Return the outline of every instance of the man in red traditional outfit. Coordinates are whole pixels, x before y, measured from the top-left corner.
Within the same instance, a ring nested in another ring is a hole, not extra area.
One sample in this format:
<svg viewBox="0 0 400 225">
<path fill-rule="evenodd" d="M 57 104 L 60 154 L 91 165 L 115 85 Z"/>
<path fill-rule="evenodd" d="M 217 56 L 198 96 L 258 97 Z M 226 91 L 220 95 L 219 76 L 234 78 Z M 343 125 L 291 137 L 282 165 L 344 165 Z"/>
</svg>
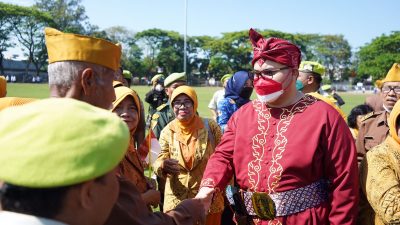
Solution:
<svg viewBox="0 0 400 225">
<path fill-rule="evenodd" d="M 352 136 L 344 120 L 334 108 L 323 101 L 297 91 L 295 86 L 301 55 L 300 49 L 288 41 L 276 38 L 265 38 L 250 28 L 250 38 L 254 51 L 254 58 L 252 62 L 254 69 L 254 87 L 258 98 L 240 108 L 229 120 L 225 133 L 213 156 L 209 159 L 197 198 L 202 198 L 211 202 L 212 194 L 216 189 L 224 189 L 233 176 L 237 188 L 245 210 L 246 218 L 236 217 L 240 224 L 320 224 L 355 224 L 358 200 L 358 176 L 355 145 Z M 274 201 L 276 218 L 267 218 L 263 212 L 268 212 L 272 207 L 268 207 L 269 197 Z M 235 208 L 240 208 L 235 198 L 230 197 L 227 190 L 228 199 Z M 209 204 L 205 204 L 206 210 Z"/>
</svg>

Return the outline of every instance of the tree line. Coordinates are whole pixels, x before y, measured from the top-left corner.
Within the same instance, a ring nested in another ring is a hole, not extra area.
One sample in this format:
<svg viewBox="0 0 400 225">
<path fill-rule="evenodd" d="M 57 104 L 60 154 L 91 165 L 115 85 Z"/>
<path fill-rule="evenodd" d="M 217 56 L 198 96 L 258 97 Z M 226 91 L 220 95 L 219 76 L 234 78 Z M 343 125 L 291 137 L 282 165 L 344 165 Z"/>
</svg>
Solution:
<svg viewBox="0 0 400 225">
<path fill-rule="evenodd" d="M 97 26 L 90 23 L 80 0 L 37 0 L 32 7 L 24 7 L 0 2 L 0 73 L 4 73 L 3 63 L 4 52 L 17 44 L 23 48 L 24 55 L 27 59 L 27 69 L 31 63 L 35 66 L 37 75 L 47 67 L 47 54 L 44 42 L 44 27 L 49 26 L 65 32 L 71 32 L 103 38 L 121 44 L 123 48 L 122 67 L 132 72 L 136 77 L 150 77 L 161 71 L 165 74 L 183 71 L 184 43 L 184 36 L 176 32 L 154 28 L 134 33 L 123 26 L 115 26 L 102 30 Z M 383 78 L 394 62 L 400 62 L 400 31 L 394 31 L 387 35 L 383 34 L 362 47 L 357 52 L 352 53 L 350 45 L 343 35 L 333 35 L 289 33 L 273 30 L 257 30 L 266 37 L 272 36 L 289 40 L 301 48 L 303 60 L 318 61 L 326 67 L 326 81 L 345 80 L 352 76 L 356 82 L 372 76 L 373 80 Z M 240 70 L 251 70 L 252 49 L 248 37 L 248 30 L 223 33 L 220 37 L 204 36 L 188 36 L 187 41 L 187 71 L 192 80 L 208 77 L 220 78 L 222 75 Z"/>
</svg>

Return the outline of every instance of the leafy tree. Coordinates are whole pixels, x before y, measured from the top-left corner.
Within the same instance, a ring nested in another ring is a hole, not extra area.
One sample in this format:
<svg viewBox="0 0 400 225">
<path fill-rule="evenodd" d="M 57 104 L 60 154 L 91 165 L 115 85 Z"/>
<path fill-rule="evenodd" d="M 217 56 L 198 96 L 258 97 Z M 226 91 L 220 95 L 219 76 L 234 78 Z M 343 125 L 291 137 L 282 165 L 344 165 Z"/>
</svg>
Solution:
<svg viewBox="0 0 400 225">
<path fill-rule="evenodd" d="M 372 42 L 361 47 L 357 55 L 358 62 L 358 66 L 357 71 L 359 77 L 365 77 L 372 76 L 373 80 L 382 79 L 386 75 L 388 71 L 395 62 L 400 63 L 400 31 L 395 31 L 388 35 L 384 34 L 372 40 Z"/>
<path fill-rule="evenodd" d="M 52 19 L 48 14 L 41 12 L 34 8 L 30 8 L 27 14 L 15 17 L 11 23 L 12 25 L 13 33 L 23 47 L 24 54 L 28 58 L 26 66 L 26 74 L 31 63 L 35 64 L 36 70 L 36 74 L 39 75 L 40 70 L 43 66 L 47 58 L 47 52 L 45 51 L 44 36 L 43 29 L 47 26 L 52 23 Z"/>
<path fill-rule="evenodd" d="M 49 13 L 55 24 L 55 28 L 60 30 L 64 32 L 86 34 L 88 34 L 93 31 L 95 27 L 91 27 L 90 23 L 88 21 L 88 17 L 86 14 L 85 7 L 81 4 L 82 0 L 36 0 L 35 6 L 41 11 Z"/>
<path fill-rule="evenodd" d="M 9 48 L 15 46 L 15 43 L 13 43 L 10 37 L 11 37 L 13 27 L 12 27 L 11 23 L 15 17 L 25 14 L 28 12 L 28 8 L 26 7 L 19 6 L 0 2 L 0 73 L 2 74 L 4 73 L 3 62 L 4 56 L 4 52 Z"/>
<path fill-rule="evenodd" d="M 318 41 L 315 45 L 315 48 L 313 52 L 315 56 L 313 58 L 323 64 L 326 68 L 326 75 L 328 75 L 330 80 L 333 81 L 335 76 L 341 79 L 347 67 L 350 66 L 351 48 L 347 40 L 341 35 L 325 35 L 320 37 Z"/>
<path fill-rule="evenodd" d="M 172 31 L 166 31 L 158 29 L 151 29 L 136 33 L 135 38 L 135 43 L 139 46 L 141 46 L 144 51 L 144 56 L 148 58 L 146 64 L 147 69 L 146 74 L 152 76 L 156 67 L 160 67 L 164 69 L 164 73 L 167 74 L 183 70 L 183 37 L 179 33 Z"/>
<path fill-rule="evenodd" d="M 25 54 L 28 58 L 26 68 L 26 74 L 31 63 L 35 64 L 36 70 L 36 74 L 38 75 L 41 69 L 46 62 L 47 58 L 47 54 L 45 50 L 44 37 L 43 31 L 44 27 L 50 25 L 54 25 L 53 21 L 49 14 L 41 12 L 37 8 L 33 7 L 24 7 L 12 5 L 8 4 L 1 8 L 3 17 L 8 26 L 11 31 L 11 34 L 15 36 L 18 41 L 22 46 Z"/>
</svg>

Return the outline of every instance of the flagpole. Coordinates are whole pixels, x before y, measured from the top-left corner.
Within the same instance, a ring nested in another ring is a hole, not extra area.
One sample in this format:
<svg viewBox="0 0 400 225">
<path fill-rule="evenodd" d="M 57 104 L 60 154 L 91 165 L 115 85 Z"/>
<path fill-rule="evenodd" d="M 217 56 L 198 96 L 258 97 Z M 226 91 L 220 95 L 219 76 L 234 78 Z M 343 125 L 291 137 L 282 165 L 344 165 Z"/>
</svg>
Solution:
<svg viewBox="0 0 400 225">
<path fill-rule="evenodd" d="M 188 79 L 187 79 L 190 85 L 190 80 L 188 75 L 187 72 L 187 49 L 186 51 L 187 47 L 187 12 L 188 4 L 188 0 L 185 0 L 185 14 L 184 12 L 185 18 L 185 26 L 184 43 L 184 71 Z"/>
</svg>

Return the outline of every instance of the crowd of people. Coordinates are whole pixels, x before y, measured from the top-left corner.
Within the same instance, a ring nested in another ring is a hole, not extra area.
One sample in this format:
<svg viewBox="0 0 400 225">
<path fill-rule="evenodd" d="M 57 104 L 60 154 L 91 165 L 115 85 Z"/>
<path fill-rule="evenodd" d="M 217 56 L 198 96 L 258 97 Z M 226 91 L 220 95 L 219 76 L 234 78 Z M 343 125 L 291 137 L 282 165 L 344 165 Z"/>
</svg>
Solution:
<svg viewBox="0 0 400 225">
<path fill-rule="evenodd" d="M 45 28 L 45 37 L 48 54 L 49 98 L 43 100 L 7 96 L 7 80 L 0 76 L 0 222 L 6 224 L 81 225 L 85 224 L 146 225 L 166 224 L 187 225 L 205 224 L 209 225 L 324 224 L 400 224 L 400 118 L 400 64 L 394 63 L 385 78 L 376 82 L 380 92 L 354 108 L 347 116 L 341 108 L 344 100 L 328 86 L 321 84 L 326 69 L 318 62 L 301 60 L 301 50 L 289 41 L 272 37 L 266 38 L 251 28 L 248 37 L 253 48 L 252 71 L 239 71 L 221 77 L 223 88 L 215 93 L 208 106 L 212 115 L 211 120 L 198 115 L 199 100 L 195 89 L 187 85 L 185 73 L 157 74 L 151 79 L 152 87 L 143 100 L 150 104 L 147 116 L 141 99 L 131 84 L 132 73 L 120 67 L 121 46 L 102 39 L 62 32 L 52 28 Z M 160 151 L 153 163 L 146 159 L 151 151 L 146 133 L 158 140 Z M 145 176 L 146 168 L 154 169 L 157 180 Z M 250 100 L 254 90 L 256 99 Z"/>
</svg>

